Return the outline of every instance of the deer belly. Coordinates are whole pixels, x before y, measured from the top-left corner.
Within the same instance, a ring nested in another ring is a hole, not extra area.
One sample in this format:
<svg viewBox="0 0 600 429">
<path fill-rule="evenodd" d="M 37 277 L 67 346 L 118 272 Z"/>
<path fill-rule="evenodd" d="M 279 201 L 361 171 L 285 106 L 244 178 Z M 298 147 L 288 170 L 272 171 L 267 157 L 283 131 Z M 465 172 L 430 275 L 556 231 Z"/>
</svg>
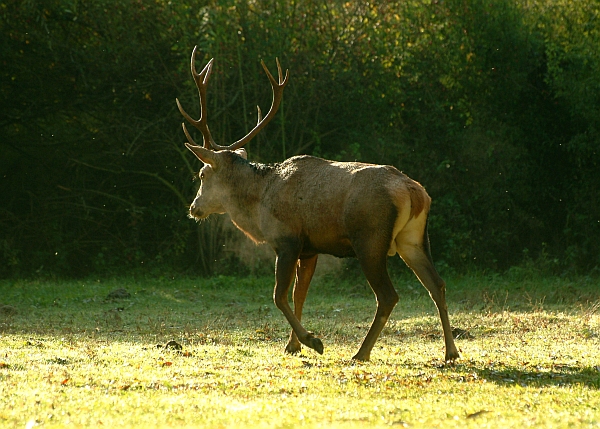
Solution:
<svg viewBox="0 0 600 429">
<path fill-rule="evenodd" d="M 320 254 L 327 254 L 339 257 L 356 257 L 355 253 L 350 241 L 348 238 L 341 238 L 335 237 L 335 238 L 324 236 L 318 237 L 311 237 L 307 240 L 305 240 L 303 248 L 303 253 Z"/>
</svg>

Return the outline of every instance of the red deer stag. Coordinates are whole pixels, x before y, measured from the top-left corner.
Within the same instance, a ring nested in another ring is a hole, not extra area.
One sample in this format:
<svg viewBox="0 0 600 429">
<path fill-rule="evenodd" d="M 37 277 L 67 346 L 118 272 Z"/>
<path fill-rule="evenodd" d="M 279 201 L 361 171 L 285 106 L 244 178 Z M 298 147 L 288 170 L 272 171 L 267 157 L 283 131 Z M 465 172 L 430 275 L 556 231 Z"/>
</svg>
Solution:
<svg viewBox="0 0 600 429">
<path fill-rule="evenodd" d="M 207 124 L 206 91 L 213 64 L 212 58 L 199 74 L 195 67 L 196 47 L 191 57 L 191 72 L 198 89 L 200 101 L 200 120 L 193 120 L 183 109 L 177 99 L 177 105 L 184 118 L 197 128 L 203 136 L 203 146 L 196 144 L 183 123 L 183 129 L 188 141 L 186 145 L 204 165 L 199 174 L 201 182 L 198 192 L 189 209 L 189 216 L 199 221 L 214 213 L 228 213 L 235 225 L 256 243 L 268 243 L 276 253 L 274 301 L 293 329 L 285 350 L 290 353 L 298 353 L 303 344 L 322 354 L 324 345 L 313 333 L 306 330 L 300 322 L 303 306 L 316 265 L 318 254 L 329 254 L 339 257 L 357 257 L 377 300 L 377 311 L 367 334 L 353 359 L 364 361 L 370 360 L 371 350 L 399 299 L 387 272 L 387 257 L 398 253 L 429 292 L 439 311 L 446 346 L 445 361 L 457 359 L 459 354 L 453 340 L 445 297 L 445 283 L 435 269 L 430 255 L 427 220 L 431 200 L 422 186 L 393 167 L 355 162 L 336 162 L 309 156 L 294 156 L 278 164 L 268 165 L 248 161 L 243 147 L 274 117 L 282 98 L 284 88 L 288 82 L 289 70 L 283 78 L 280 64 L 277 60 L 278 80 L 275 80 L 263 62 L 262 66 L 272 86 L 273 96 L 271 108 L 264 119 L 258 107 L 258 123 L 245 137 L 228 146 L 215 144 Z M 294 312 L 288 302 L 288 291 L 295 277 L 293 293 Z"/>
</svg>

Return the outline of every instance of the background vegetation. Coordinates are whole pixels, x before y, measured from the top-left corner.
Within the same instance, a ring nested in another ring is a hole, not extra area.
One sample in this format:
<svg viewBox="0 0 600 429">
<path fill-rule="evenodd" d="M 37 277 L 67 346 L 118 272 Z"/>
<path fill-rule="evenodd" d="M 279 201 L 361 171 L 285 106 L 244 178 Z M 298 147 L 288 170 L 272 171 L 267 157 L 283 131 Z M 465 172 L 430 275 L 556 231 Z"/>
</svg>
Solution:
<svg viewBox="0 0 600 429">
<path fill-rule="evenodd" d="M 243 267 L 238 256 L 222 245 L 234 239 L 221 217 L 198 225 L 186 218 L 186 208 L 197 188 L 191 177 L 200 166 L 184 148 L 175 96 L 192 112 L 198 101 L 188 71 L 191 48 L 197 44 L 205 59 L 217 59 L 209 90 L 210 127 L 216 140 L 222 144 L 238 139 L 255 121 L 255 104 L 268 107 L 271 92 L 258 62 L 263 58 L 273 70 L 276 55 L 291 74 L 280 116 L 248 146 L 251 159 L 273 163 L 295 154 L 308 153 L 329 158 L 393 164 L 426 186 L 434 200 L 430 231 L 436 261 L 442 268 L 456 270 L 502 270 L 524 263 L 552 272 L 591 272 L 600 266 L 599 150 L 600 144 L 600 1 L 596 0 L 471 0 L 419 1 L 193 0 L 0 0 L 0 276 L 15 276 L 34 273 L 79 276 L 138 267 L 157 267 L 211 274 L 235 269 L 242 274 L 257 267 Z"/>
</svg>

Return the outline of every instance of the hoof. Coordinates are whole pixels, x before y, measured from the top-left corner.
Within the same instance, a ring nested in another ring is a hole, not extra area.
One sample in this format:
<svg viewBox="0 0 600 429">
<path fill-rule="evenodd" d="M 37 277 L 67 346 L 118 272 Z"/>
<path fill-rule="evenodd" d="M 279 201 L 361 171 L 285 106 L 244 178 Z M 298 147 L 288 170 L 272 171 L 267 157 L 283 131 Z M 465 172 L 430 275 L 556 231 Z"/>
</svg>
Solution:
<svg viewBox="0 0 600 429">
<path fill-rule="evenodd" d="M 286 346 L 285 351 L 286 353 L 294 355 L 295 354 L 297 354 L 301 352 L 301 345 L 299 342 L 293 343 L 289 342 Z"/>
<path fill-rule="evenodd" d="M 352 357 L 352 360 L 355 361 L 366 362 L 370 360 L 370 356 L 368 355 L 365 356 L 359 353 L 356 354 L 356 355 Z"/>
<path fill-rule="evenodd" d="M 318 338 L 314 337 L 312 332 L 309 332 L 307 336 L 302 342 L 303 344 L 319 353 L 319 354 L 323 354 L 324 347 L 322 341 Z"/>
<path fill-rule="evenodd" d="M 452 363 L 456 361 L 460 356 L 458 352 L 459 351 L 454 351 L 450 352 L 447 352 L 445 356 L 445 362 L 448 363 Z"/>
<path fill-rule="evenodd" d="M 323 344 L 321 340 L 317 338 L 312 338 L 310 347 L 316 351 L 318 353 L 322 355 L 324 351 L 324 348 Z"/>
</svg>

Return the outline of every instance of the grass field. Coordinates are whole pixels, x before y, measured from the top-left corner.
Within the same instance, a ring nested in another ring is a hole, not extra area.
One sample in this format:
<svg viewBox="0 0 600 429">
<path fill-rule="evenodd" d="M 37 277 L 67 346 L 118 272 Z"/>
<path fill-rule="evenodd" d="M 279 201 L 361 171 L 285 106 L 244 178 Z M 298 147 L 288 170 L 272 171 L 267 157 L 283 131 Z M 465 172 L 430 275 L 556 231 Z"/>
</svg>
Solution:
<svg viewBox="0 0 600 429">
<path fill-rule="evenodd" d="M 305 308 L 303 323 L 321 337 L 326 348 L 323 357 L 308 349 L 295 357 L 282 353 L 290 328 L 272 302 L 272 278 L 126 278 L 80 281 L 0 281 L 0 427 L 17 428 L 50 427 L 308 427 L 447 427 L 543 428 L 600 427 L 600 280 L 591 278 L 561 279 L 506 275 L 447 278 L 451 321 L 461 334 L 456 343 L 463 356 L 454 366 L 444 365 L 441 331 L 434 304 L 413 278 L 398 278 L 395 283 L 401 298 L 368 363 L 351 362 L 374 314 L 375 300 L 362 279 L 337 281 L 326 276 L 315 280 Z M 112 290 L 124 288 L 131 294 L 107 298 Z"/>
</svg>

